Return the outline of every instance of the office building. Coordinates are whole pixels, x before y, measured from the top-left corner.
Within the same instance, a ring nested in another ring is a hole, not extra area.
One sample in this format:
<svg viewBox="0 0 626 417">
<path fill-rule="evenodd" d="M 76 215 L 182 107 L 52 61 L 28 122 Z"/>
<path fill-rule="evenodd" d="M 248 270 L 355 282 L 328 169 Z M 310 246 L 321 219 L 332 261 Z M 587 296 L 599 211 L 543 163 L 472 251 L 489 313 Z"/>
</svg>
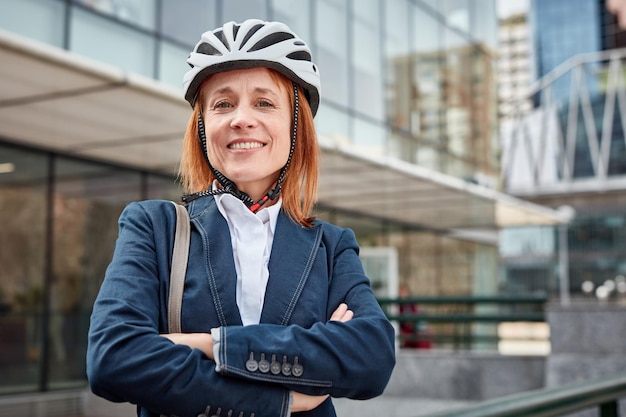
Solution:
<svg viewBox="0 0 626 417">
<path fill-rule="evenodd" d="M 498 31 L 497 83 L 498 87 L 498 108 L 500 120 L 509 120 L 518 111 L 526 114 L 532 107 L 529 91 L 531 82 L 531 34 L 526 13 L 517 13 L 501 19 Z"/>
<path fill-rule="evenodd" d="M 414 291 L 424 295 L 491 293 L 497 291 L 497 229 L 508 224 L 552 223 L 561 219 L 555 211 L 502 194 L 497 188 L 498 152 L 494 60 L 497 22 L 492 1 L 320 0 L 0 0 L 0 253 L 3 266 L 0 283 L 0 328 L 5 336 L 0 343 L 0 393 L 32 392 L 85 386 L 84 356 L 89 313 L 115 244 L 117 216 L 129 201 L 149 198 L 178 199 L 181 191 L 175 179 L 179 148 L 190 110 L 181 93 L 181 78 L 187 68 L 185 60 L 202 32 L 229 20 L 251 18 L 284 21 L 310 44 L 322 77 L 322 103 L 316 120 L 322 152 L 319 216 L 355 231 L 375 290 L 382 295 L 393 295 L 399 281 L 408 282 Z"/>
<path fill-rule="evenodd" d="M 571 293 L 573 297 L 595 297 L 595 290 L 607 281 L 621 280 L 626 271 L 624 236 L 626 232 L 626 212 L 623 207 L 626 196 L 626 143 L 624 135 L 624 85 L 623 80 L 624 50 L 624 30 L 619 27 L 616 16 L 610 13 L 604 1 L 585 0 L 563 1 L 536 1 L 530 2 L 529 19 L 533 36 L 532 51 L 535 79 L 523 101 L 530 99 L 534 105 L 533 111 L 513 112 L 511 120 L 502 126 L 505 132 L 503 150 L 503 180 L 508 193 L 551 207 L 570 206 L 576 215 L 567 231 L 546 227 L 512 229 L 501 232 L 501 249 L 504 287 L 520 291 L 547 290 Z M 563 255 L 567 261 L 566 281 L 560 280 Z M 618 298 L 614 283 L 607 282 L 613 290 L 611 298 Z M 588 282 L 589 294 L 583 291 L 583 282 Z"/>
</svg>

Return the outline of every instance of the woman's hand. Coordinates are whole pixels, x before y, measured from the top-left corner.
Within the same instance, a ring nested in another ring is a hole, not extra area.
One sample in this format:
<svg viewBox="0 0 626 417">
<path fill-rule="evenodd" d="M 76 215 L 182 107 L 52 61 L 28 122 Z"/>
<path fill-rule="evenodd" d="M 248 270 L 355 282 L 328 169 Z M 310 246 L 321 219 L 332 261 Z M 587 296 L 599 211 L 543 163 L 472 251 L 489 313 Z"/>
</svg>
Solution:
<svg viewBox="0 0 626 417">
<path fill-rule="evenodd" d="M 330 395 L 314 396 L 300 393 L 293 391 L 293 400 L 291 412 L 293 413 L 298 412 L 309 411 L 314 409 L 324 402 Z"/>
<path fill-rule="evenodd" d="M 309 411 L 314 409 L 324 402 L 330 395 L 313 396 L 296 392 L 294 390 L 293 395 L 292 413 L 298 412 Z M 335 321 L 346 322 L 352 319 L 354 314 L 353 311 L 349 310 L 347 304 L 341 303 L 331 316 L 330 320 Z"/>
<path fill-rule="evenodd" d="M 349 310 L 347 304 L 343 303 L 341 303 L 331 316 L 330 320 L 335 321 L 346 322 L 352 319 L 354 315 L 353 311 Z"/>
<path fill-rule="evenodd" d="M 213 351 L 213 342 L 210 333 L 172 333 L 160 335 L 177 344 L 183 344 L 193 348 L 199 349 L 210 359 L 214 360 Z M 352 319 L 354 314 L 345 303 L 341 303 L 331 316 L 330 320 L 335 321 L 346 322 Z"/>
<path fill-rule="evenodd" d="M 183 344 L 193 348 L 200 349 L 209 359 L 214 360 L 213 349 L 213 343 L 211 333 L 171 333 L 169 334 L 160 335 L 170 340 L 176 344 Z"/>
</svg>

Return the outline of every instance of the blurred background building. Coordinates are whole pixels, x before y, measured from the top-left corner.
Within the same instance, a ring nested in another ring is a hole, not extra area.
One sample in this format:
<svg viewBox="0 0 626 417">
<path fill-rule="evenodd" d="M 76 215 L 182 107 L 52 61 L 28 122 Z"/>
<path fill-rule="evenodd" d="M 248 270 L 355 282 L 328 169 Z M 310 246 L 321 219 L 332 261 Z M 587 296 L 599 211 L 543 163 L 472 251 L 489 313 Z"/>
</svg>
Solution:
<svg viewBox="0 0 626 417">
<path fill-rule="evenodd" d="M 84 361 L 89 314 L 115 243 L 118 215 L 129 201 L 151 198 L 178 200 L 182 191 L 175 179 L 180 145 L 190 111 L 180 92 L 186 57 L 204 31 L 228 21 L 255 18 L 284 21 L 309 44 L 322 75 L 322 102 L 316 120 L 322 154 L 318 217 L 355 230 L 366 268 L 379 297 L 395 297 L 400 283 L 419 296 L 526 294 L 537 292 L 553 297 L 581 294 L 580 283 L 588 278 L 597 284 L 626 271 L 624 260 L 626 216 L 619 203 L 623 198 L 624 136 L 621 121 L 624 82 L 621 55 L 612 48 L 621 47 L 621 31 L 603 1 L 538 1 L 530 3 L 528 11 L 499 22 L 494 0 L 0 0 L 0 262 L 0 331 L 0 389 L 4 395 L 86 387 Z M 571 206 L 577 215 L 568 230 L 564 225 L 572 215 Z M 495 326 L 472 328 L 491 334 Z M 469 347 L 495 349 L 494 345 L 479 344 Z M 559 24 L 542 22 L 547 15 Z M 566 37 L 570 46 L 559 45 Z"/>
<path fill-rule="evenodd" d="M 502 179 L 507 193 L 552 207 L 564 205 L 571 207 L 576 214 L 567 231 L 567 240 L 559 240 L 559 228 L 545 227 L 527 227 L 505 230 L 501 235 L 501 259 L 503 283 L 510 290 L 518 291 L 555 290 L 559 287 L 559 256 L 562 249 L 569 251 L 568 290 L 574 298 L 592 294 L 607 281 L 622 281 L 626 270 L 626 212 L 624 205 L 626 194 L 626 140 L 624 128 L 625 107 L 623 62 L 626 33 L 619 25 L 616 15 L 620 8 L 620 1 L 535 1 L 529 3 L 528 13 L 514 16 L 506 21 L 508 26 L 525 24 L 531 35 L 526 37 L 530 52 L 529 77 L 534 81 L 525 86 L 526 91 L 519 97 L 509 96 L 509 100 L 502 106 Z"/>
</svg>

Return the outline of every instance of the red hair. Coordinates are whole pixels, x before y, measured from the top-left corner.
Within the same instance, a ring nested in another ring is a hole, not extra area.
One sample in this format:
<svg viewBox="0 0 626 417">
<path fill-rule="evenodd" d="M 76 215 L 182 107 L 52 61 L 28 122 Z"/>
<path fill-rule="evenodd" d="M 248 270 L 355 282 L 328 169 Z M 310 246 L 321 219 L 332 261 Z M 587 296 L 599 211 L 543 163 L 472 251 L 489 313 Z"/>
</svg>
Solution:
<svg viewBox="0 0 626 417">
<path fill-rule="evenodd" d="M 303 226 L 310 227 L 314 218 L 310 215 L 317 198 L 319 158 L 319 150 L 312 112 L 302 89 L 298 87 L 299 102 L 297 131 L 294 149 L 291 161 L 286 173 L 281 192 L 283 201 L 281 206 L 293 220 Z M 201 112 L 202 94 L 203 89 L 201 89 L 185 132 L 179 171 L 179 176 L 186 194 L 190 194 L 205 190 L 211 185 L 215 178 L 204 158 L 203 151 L 198 139 L 197 122 Z M 288 92 L 292 91 L 292 81 L 278 72 L 270 69 L 270 74 L 277 84 Z M 295 99 L 293 94 L 289 94 L 292 114 L 295 106 Z"/>
</svg>

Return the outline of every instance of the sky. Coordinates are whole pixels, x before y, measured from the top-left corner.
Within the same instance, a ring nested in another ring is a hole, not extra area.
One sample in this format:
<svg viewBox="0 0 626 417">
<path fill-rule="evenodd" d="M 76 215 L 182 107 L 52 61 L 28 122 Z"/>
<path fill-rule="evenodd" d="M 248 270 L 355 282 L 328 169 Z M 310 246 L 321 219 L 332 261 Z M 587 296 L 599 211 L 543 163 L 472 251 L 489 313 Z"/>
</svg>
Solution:
<svg viewBox="0 0 626 417">
<path fill-rule="evenodd" d="M 499 18 L 503 18 L 511 15 L 512 14 L 521 13 L 527 11 L 529 4 L 529 0 L 497 0 L 497 10 Z"/>
</svg>

